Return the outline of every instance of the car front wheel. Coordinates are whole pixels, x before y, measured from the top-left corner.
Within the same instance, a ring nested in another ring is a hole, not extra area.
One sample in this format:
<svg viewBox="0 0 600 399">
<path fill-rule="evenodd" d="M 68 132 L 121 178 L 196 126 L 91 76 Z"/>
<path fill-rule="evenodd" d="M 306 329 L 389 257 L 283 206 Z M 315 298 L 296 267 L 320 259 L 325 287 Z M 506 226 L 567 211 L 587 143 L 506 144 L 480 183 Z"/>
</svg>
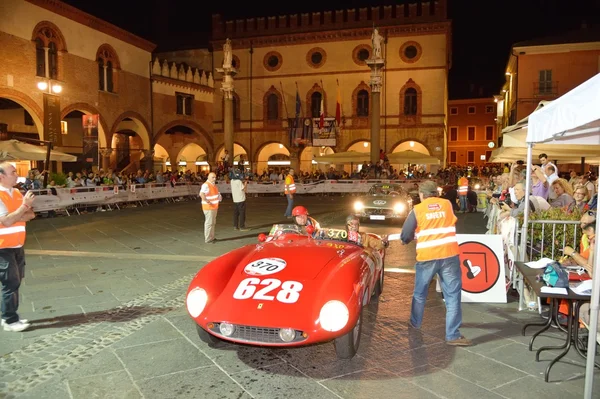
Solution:
<svg viewBox="0 0 600 399">
<path fill-rule="evenodd" d="M 341 359 L 350 359 L 354 357 L 359 347 L 362 330 L 362 306 L 360 312 L 360 313 L 354 328 L 344 335 L 334 340 L 334 344 L 336 352 L 337 357 Z"/>
</svg>

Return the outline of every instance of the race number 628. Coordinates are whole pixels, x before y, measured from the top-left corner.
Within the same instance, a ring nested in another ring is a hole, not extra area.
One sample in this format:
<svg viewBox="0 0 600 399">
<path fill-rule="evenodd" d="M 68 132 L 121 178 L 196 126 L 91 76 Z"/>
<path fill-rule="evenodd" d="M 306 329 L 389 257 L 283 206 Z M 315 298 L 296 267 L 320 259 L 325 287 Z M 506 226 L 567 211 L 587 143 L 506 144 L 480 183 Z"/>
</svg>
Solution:
<svg viewBox="0 0 600 399">
<path fill-rule="evenodd" d="M 282 283 L 280 280 L 272 278 L 261 280 L 256 277 L 253 277 L 242 280 L 233 294 L 233 298 L 243 300 L 253 298 L 251 299 L 272 301 L 276 298 L 279 302 L 288 303 L 295 303 L 299 298 L 299 294 L 303 287 L 302 283 L 295 281 L 286 281 Z M 276 290 L 280 288 L 275 295 L 268 295 Z M 264 288 L 257 290 L 258 286 L 264 286 Z"/>
</svg>

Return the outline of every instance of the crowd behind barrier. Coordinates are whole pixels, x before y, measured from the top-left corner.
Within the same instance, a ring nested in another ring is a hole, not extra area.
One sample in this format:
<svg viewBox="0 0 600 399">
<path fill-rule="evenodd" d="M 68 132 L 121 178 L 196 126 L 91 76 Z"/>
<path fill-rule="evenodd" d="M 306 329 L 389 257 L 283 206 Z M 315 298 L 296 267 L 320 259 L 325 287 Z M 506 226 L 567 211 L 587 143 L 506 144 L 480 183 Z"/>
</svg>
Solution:
<svg viewBox="0 0 600 399">
<path fill-rule="evenodd" d="M 169 183 L 148 183 L 123 186 L 106 186 L 63 188 L 55 188 L 31 190 L 36 196 L 33 206 L 35 212 L 57 211 L 64 210 L 69 214 L 69 210 L 92 206 L 114 206 L 119 208 L 119 204 L 130 203 L 144 204 L 152 200 L 170 200 L 181 197 L 197 197 L 201 186 L 199 183 L 177 183 L 173 185 Z M 373 184 L 380 183 L 399 184 L 408 192 L 415 190 L 415 186 L 420 180 L 324 180 L 305 183 L 296 183 L 297 194 L 343 194 L 354 193 L 358 194 L 368 192 Z M 284 182 L 256 182 L 250 181 L 247 187 L 247 193 L 260 195 L 279 194 L 284 193 Z M 216 184 L 222 194 L 231 194 L 231 185 L 225 181 L 221 181 Z"/>
</svg>

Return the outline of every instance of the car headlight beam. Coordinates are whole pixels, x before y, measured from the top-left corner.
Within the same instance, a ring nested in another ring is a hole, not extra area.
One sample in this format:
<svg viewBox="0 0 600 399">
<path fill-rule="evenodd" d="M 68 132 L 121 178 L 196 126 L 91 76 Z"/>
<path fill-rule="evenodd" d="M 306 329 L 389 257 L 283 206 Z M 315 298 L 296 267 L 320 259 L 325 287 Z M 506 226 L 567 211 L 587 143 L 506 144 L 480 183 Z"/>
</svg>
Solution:
<svg viewBox="0 0 600 399">
<path fill-rule="evenodd" d="M 395 213 L 401 213 L 405 211 L 405 207 L 404 203 L 399 202 L 399 203 L 394 204 L 394 205 L 393 209 Z"/>
<path fill-rule="evenodd" d="M 200 287 L 196 287 L 189 292 L 186 299 L 186 303 L 187 309 L 190 315 L 194 318 L 198 317 L 201 314 L 205 307 L 208 299 L 206 291 Z"/>
<path fill-rule="evenodd" d="M 354 209 L 355 211 L 359 211 L 363 210 L 364 206 L 364 204 L 360 201 L 356 201 L 354 204 Z"/>
<path fill-rule="evenodd" d="M 348 322 L 349 318 L 349 312 L 347 306 L 340 301 L 335 300 L 331 300 L 324 305 L 321 309 L 319 317 L 319 321 L 321 326 L 325 331 L 336 332 L 344 328 Z"/>
</svg>

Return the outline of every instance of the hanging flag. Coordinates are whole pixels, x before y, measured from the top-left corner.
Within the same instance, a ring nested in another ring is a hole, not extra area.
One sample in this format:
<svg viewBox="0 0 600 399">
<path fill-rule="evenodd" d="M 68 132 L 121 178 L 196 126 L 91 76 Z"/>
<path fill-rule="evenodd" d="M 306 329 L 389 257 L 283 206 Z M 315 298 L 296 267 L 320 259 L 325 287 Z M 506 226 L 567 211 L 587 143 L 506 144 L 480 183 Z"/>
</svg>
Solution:
<svg viewBox="0 0 600 399">
<path fill-rule="evenodd" d="M 337 88 L 336 108 L 335 119 L 337 123 L 337 127 L 341 125 L 341 95 L 340 91 L 339 82 Z"/>
<path fill-rule="evenodd" d="M 301 102 L 299 94 L 297 88 L 296 95 L 296 112 L 295 114 L 297 120 L 300 116 L 301 112 Z"/>
<path fill-rule="evenodd" d="M 323 96 L 321 100 L 320 110 L 320 114 L 319 129 L 323 129 L 324 125 L 324 101 Z"/>
</svg>

